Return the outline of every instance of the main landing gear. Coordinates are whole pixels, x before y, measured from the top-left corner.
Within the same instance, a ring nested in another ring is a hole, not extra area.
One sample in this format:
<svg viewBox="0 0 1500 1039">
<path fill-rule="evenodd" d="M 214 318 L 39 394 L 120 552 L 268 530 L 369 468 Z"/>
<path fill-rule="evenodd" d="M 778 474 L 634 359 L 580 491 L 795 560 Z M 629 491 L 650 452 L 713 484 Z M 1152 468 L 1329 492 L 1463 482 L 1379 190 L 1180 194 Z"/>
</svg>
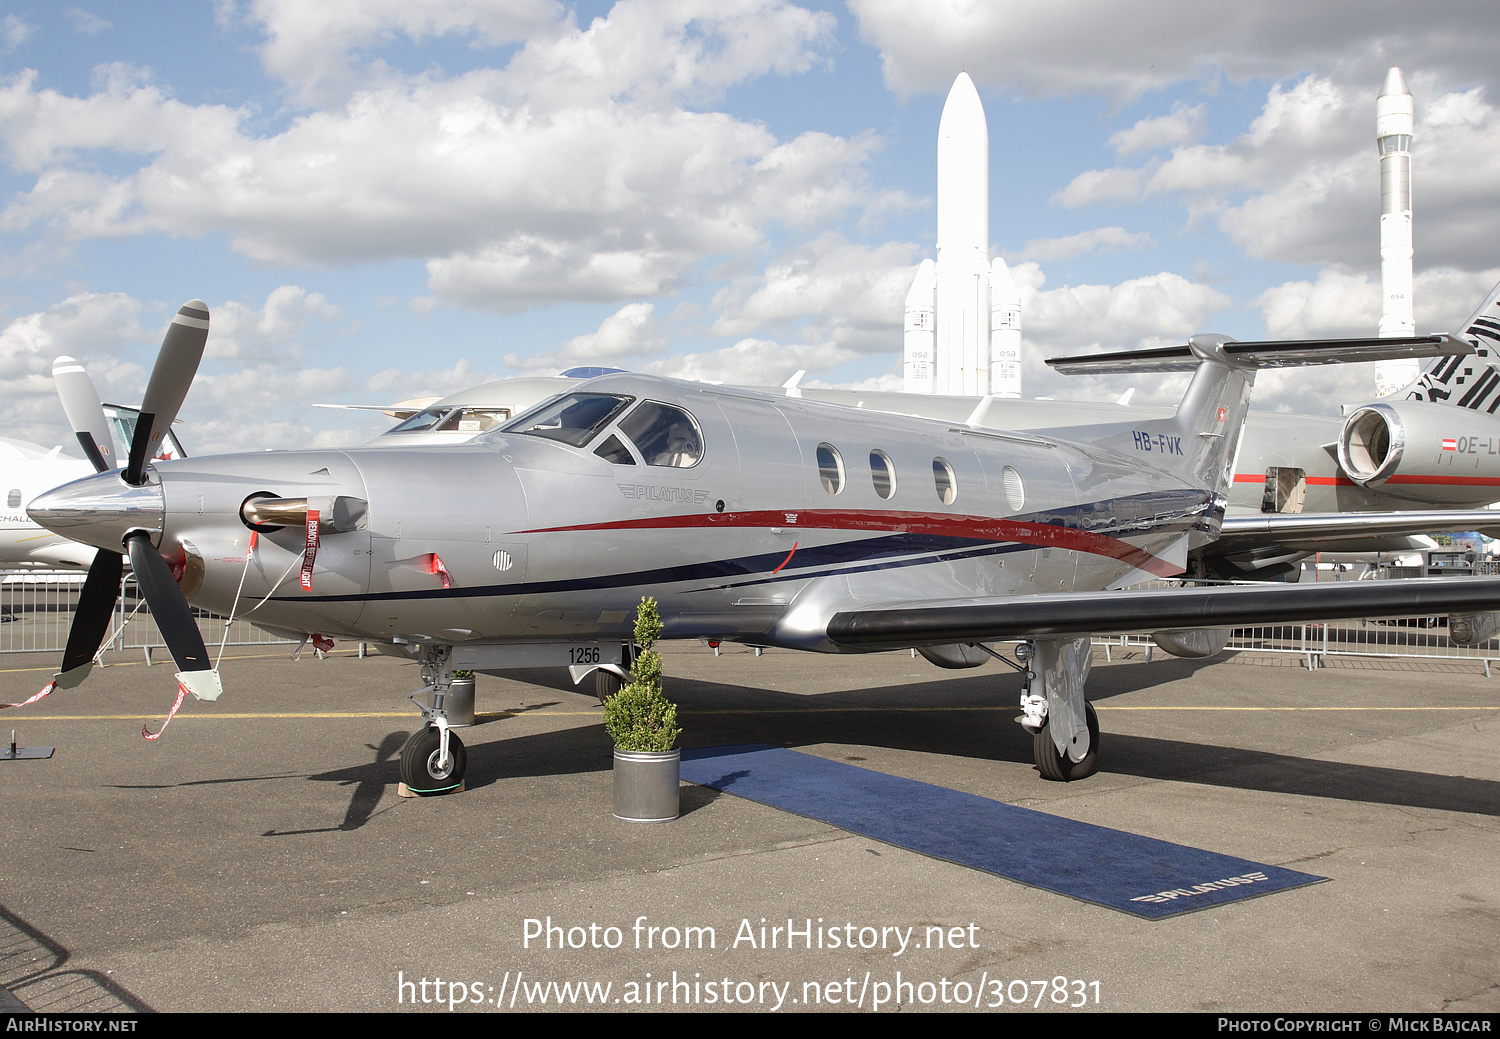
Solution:
<svg viewBox="0 0 1500 1039">
<path fill-rule="evenodd" d="M 1065 782 L 1085 778 L 1097 771 L 1097 751 L 1100 733 L 1096 711 L 1084 698 L 1084 686 L 1092 663 L 1091 638 L 1037 640 L 1017 646 L 1016 657 L 1026 667 L 1021 699 L 1022 716 L 1018 720 L 1032 736 L 1037 771 L 1047 780 Z"/>
<path fill-rule="evenodd" d="M 444 705 L 446 694 L 452 681 L 451 646 L 428 647 L 423 654 L 421 669 L 424 687 L 408 696 L 422 711 L 425 725 L 406 741 L 400 752 L 400 779 L 412 795 L 429 796 L 453 792 L 462 789 L 467 760 L 464 745 L 450 725 Z M 430 696 L 430 706 L 423 696 Z"/>
</svg>

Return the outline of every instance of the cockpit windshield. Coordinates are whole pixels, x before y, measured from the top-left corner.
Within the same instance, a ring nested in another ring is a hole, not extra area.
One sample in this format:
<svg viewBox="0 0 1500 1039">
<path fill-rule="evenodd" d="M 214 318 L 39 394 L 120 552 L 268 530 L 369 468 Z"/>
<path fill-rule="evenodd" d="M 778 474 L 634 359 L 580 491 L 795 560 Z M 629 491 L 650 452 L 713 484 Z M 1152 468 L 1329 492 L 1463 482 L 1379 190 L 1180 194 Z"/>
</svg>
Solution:
<svg viewBox="0 0 1500 1039">
<path fill-rule="evenodd" d="M 581 447 L 635 399 L 629 396 L 597 393 L 573 393 L 554 398 L 534 408 L 501 427 L 501 432 L 542 437 Z"/>
</svg>

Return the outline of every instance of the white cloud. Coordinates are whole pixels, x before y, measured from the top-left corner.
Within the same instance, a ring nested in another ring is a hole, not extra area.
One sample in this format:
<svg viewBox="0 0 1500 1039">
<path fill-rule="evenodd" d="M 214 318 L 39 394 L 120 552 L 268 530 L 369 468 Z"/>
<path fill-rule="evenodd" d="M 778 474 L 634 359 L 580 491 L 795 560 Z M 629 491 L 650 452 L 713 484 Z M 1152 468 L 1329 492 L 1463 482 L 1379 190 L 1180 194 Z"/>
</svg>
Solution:
<svg viewBox="0 0 1500 1039">
<path fill-rule="evenodd" d="M 627 305 L 603 321 L 597 331 L 576 336 L 563 345 L 559 350 L 525 357 L 515 354 L 507 354 L 503 360 L 507 367 L 532 372 L 548 371 L 549 375 L 573 366 L 591 364 L 626 367 L 636 360 L 663 352 L 666 342 L 658 330 L 653 304 L 640 302 Z"/>
<path fill-rule="evenodd" d="M 1121 158 L 1144 151 L 1149 151 L 1195 142 L 1204 133 L 1207 108 L 1205 104 L 1189 106 L 1178 101 L 1167 115 L 1142 119 L 1131 126 L 1112 135 L 1107 142 Z"/>
<path fill-rule="evenodd" d="M 1012 275 L 1021 290 L 1025 340 L 1026 344 L 1075 352 L 1093 346 L 1115 349 L 1137 346 L 1148 338 L 1167 337 L 1175 341 L 1204 330 L 1211 315 L 1232 303 L 1222 292 L 1167 271 L 1113 285 L 1080 285 L 1041 290 L 1044 281 L 1037 263 L 1023 263 L 1012 267 Z"/>
<path fill-rule="evenodd" d="M 783 141 L 759 124 L 679 105 L 758 75 L 797 72 L 820 60 L 831 43 L 831 18 L 775 0 L 656 2 L 625 0 L 582 31 L 565 20 L 556 34 L 532 39 L 501 68 L 481 68 L 447 80 L 433 73 L 405 78 L 387 70 L 335 107 L 305 113 L 267 135 L 252 109 L 178 103 L 138 68 L 106 66 L 94 94 L 74 98 L 39 86 L 36 72 L 22 72 L 0 87 L 0 141 L 14 167 L 36 177 L 0 214 L 0 228 L 15 233 L 42 233 L 63 242 L 154 233 L 185 236 L 225 233 L 237 251 L 263 263 L 317 266 L 418 258 L 428 262 L 429 290 L 447 302 L 509 311 L 556 300 L 616 301 L 671 292 L 707 256 L 753 251 L 773 224 L 811 230 L 868 203 L 885 211 L 900 207 L 903 195 L 868 190 L 863 165 L 880 141 L 870 135 L 842 138 L 812 131 Z M 454 2 L 411 9 L 377 3 L 366 21 L 362 5 L 338 4 L 315 16 L 275 2 L 253 8 L 277 32 L 276 48 L 295 36 L 312 47 L 318 17 L 338 22 L 324 43 L 330 49 L 395 32 L 497 34 L 495 5 Z"/>
<path fill-rule="evenodd" d="M 931 0 L 917 5 L 905 0 L 849 0 L 862 38 L 880 51 L 886 83 L 899 94 L 946 91 L 959 69 L 965 70 L 982 86 L 999 87 L 1029 96 L 1099 94 L 1121 103 L 1185 80 L 1211 80 L 1219 71 L 1238 81 L 1260 76 L 1283 78 L 1301 75 L 1309 68 L 1338 68 L 1345 79 L 1368 83 L 1372 95 L 1394 53 L 1407 68 L 1435 68 L 1472 82 L 1495 82 L 1492 41 L 1500 31 L 1500 9 L 1486 4 L 1426 4 L 1332 0 L 1314 4 L 1285 0 L 1248 4 L 1232 0 L 1207 0 L 1187 5 L 1167 0 L 1145 0 L 1125 5 L 1106 0 L 1067 0 L 1043 5 L 1021 0 Z"/>
<path fill-rule="evenodd" d="M 74 7 L 67 10 L 66 15 L 72 23 L 75 31 L 81 34 L 92 36 L 98 35 L 112 28 L 112 23 L 105 19 L 81 8 Z"/>
<path fill-rule="evenodd" d="M 36 30 L 34 26 L 13 14 L 6 14 L 0 21 L 0 52 L 8 52 L 13 51 L 34 34 Z"/>
<path fill-rule="evenodd" d="M 126 346 L 152 337 L 139 325 L 140 303 L 125 294 L 80 293 L 49 308 L 13 319 L 0 333 L 0 395 L 7 401 L 6 434 L 41 443 L 73 443 L 51 379 L 51 364 L 58 355 L 71 355 L 85 363 L 103 399 L 129 404 L 140 398 L 142 369 L 120 358 Z"/>
<path fill-rule="evenodd" d="M 1379 166 L 1372 139 L 1370 91 L 1311 75 L 1290 86 L 1272 86 L 1263 109 L 1244 133 L 1227 143 L 1179 146 L 1166 159 L 1141 166 L 1085 171 L 1054 197 L 1065 206 L 1138 200 L 1159 194 L 1181 198 L 1192 219 L 1214 219 L 1237 246 L 1252 257 L 1290 262 L 1332 264 L 1344 269 L 1369 268 L 1377 253 Z M 1413 154 L 1414 220 L 1418 265 L 1485 269 L 1496 260 L 1494 242 L 1500 234 L 1500 112 L 1479 89 L 1436 94 L 1431 77 L 1412 77 L 1418 100 Z"/>
<path fill-rule="evenodd" d="M 290 85 L 302 101 L 325 104 L 348 94 L 361 76 L 352 66 L 355 53 L 400 35 L 416 42 L 452 34 L 471 37 L 474 44 L 494 47 L 540 35 L 550 36 L 570 29 L 564 8 L 554 0 L 320 0 L 316 4 L 292 0 L 253 0 L 246 17 L 262 26 L 267 37 L 260 54 L 267 71 Z"/>
<path fill-rule="evenodd" d="M 779 386 L 799 369 L 812 373 L 828 370 L 860 356 L 855 352 L 830 343 L 808 344 L 783 344 L 768 340 L 746 338 L 730 346 L 718 350 L 667 357 L 650 362 L 638 370 L 679 378 L 746 386 L 769 387 Z"/>
<path fill-rule="evenodd" d="M 476 371 L 468 359 L 462 357 L 449 369 L 422 370 L 411 372 L 398 369 L 387 369 L 365 380 L 361 391 L 372 396 L 375 403 L 384 403 L 424 396 L 446 396 L 477 385 L 498 380 L 502 376 Z"/>
<path fill-rule="evenodd" d="M 1099 228 L 1060 238 L 1029 240 L 1020 250 L 1006 254 L 1007 261 L 1011 257 L 1041 261 L 1067 259 L 1096 251 L 1139 250 L 1155 244 L 1154 238 L 1148 232 L 1128 232 L 1121 226 Z"/>
<path fill-rule="evenodd" d="M 913 261 L 918 248 L 910 243 L 889 242 L 874 246 L 848 243 L 841 235 L 831 232 L 771 260 L 761 272 L 734 280 L 717 294 L 712 304 L 721 312 L 710 328 L 715 335 L 744 336 L 769 329 L 798 327 L 801 335 L 818 342 L 830 342 L 862 352 L 900 352 L 901 307 L 916 271 Z"/>
<path fill-rule="evenodd" d="M 283 285 L 273 290 L 259 309 L 237 301 L 227 301 L 211 310 L 211 332 L 206 352 L 207 357 L 293 360 L 300 356 L 300 338 L 313 320 L 336 321 L 343 315 L 340 308 L 328 303 L 321 293 L 308 293 L 299 286 Z"/>
<path fill-rule="evenodd" d="M 1272 287 L 1251 302 L 1262 309 L 1268 338 L 1354 337 L 1376 332 L 1381 310 L 1381 288 L 1378 274 L 1374 276 L 1324 269 L 1315 282 L 1295 281 Z M 1500 278 L 1500 269 L 1475 272 L 1436 269 L 1419 272 L 1412 288 L 1418 332 L 1457 331 Z"/>
<path fill-rule="evenodd" d="M 1136 201 L 1141 194 L 1143 182 L 1150 169 L 1114 168 L 1105 170 L 1089 170 L 1077 174 L 1069 184 L 1054 194 L 1052 201 L 1069 208 L 1076 208 L 1092 204 L 1130 202 Z"/>
</svg>

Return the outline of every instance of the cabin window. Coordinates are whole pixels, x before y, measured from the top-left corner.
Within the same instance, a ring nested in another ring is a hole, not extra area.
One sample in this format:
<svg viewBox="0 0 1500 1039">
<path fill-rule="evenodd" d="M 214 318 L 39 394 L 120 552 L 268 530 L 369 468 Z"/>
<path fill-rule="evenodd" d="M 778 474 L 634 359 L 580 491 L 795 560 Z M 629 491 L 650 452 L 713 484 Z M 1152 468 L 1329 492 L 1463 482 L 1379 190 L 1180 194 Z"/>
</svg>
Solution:
<svg viewBox="0 0 1500 1039">
<path fill-rule="evenodd" d="M 896 477 L 893 465 L 888 455 L 878 449 L 872 451 L 869 458 L 873 484 L 876 492 L 883 500 L 892 498 L 896 490 Z"/>
<path fill-rule="evenodd" d="M 581 447 L 634 400 L 630 396 L 607 394 L 573 393 L 554 398 L 524 413 L 502 427 L 503 432 L 542 437 Z"/>
<path fill-rule="evenodd" d="M 845 481 L 844 466 L 839 452 L 832 446 L 822 442 L 817 449 L 817 457 L 820 480 L 824 489 L 831 495 L 836 495 L 842 492 Z"/>
<path fill-rule="evenodd" d="M 933 472 L 937 497 L 942 504 L 948 505 L 953 503 L 957 496 L 955 471 L 947 460 L 937 456 L 933 461 Z"/>
<path fill-rule="evenodd" d="M 703 451 L 701 431 L 693 417 L 681 408 L 647 400 L 620 423 L 620 429 L 637 447 L 648 465 L 681 468 L 693 467 L 701 460 Z"/>
<path fill-rule="evenodd" d="M 21 507 L 22 497 L 22 491 L 18 488 L 9 489 L 7 500 L 7 507 L 13 509 Z"/>
<path fill-rule="evenodd" d="M 622 465 L 636 465 L 635 460 L 618 436 L 612 434 L 595 449 L 594 453 L 613 464 Z"/>
</svg>

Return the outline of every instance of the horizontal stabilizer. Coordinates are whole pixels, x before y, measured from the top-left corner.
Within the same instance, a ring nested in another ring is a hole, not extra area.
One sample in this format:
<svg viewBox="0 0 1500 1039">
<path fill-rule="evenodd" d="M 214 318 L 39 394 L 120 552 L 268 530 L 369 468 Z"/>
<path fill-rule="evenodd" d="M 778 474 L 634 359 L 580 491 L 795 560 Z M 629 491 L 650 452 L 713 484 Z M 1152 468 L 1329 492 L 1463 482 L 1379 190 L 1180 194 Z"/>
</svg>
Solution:
<svg viewBox="0 0 1500 1039">
<path fill-rule="evenodd" d="M 860 649 L 901 648 L 1047 636 L 1083 636 L 1180 629 L 1239 627 L 1282 624 L 1359 617 L 1395 617 L 1487 612 L 1500 609 L 1500 578 L 1440 578 L 1367 581 L 1305 585 L 1267 584 L 1068 593 L 980 599 L 915 602 L 895 607 L 877 607 L 836 613 L 827 626 L 828 638 L 837 645 Z"/>
<path fill-rule="evenodd" d="M 1241 342 L 1214 336 L 1195 336 L 1189 344 L 1050 359 L 1045 363 L 1064 374 L 1096 374 L 1193 371 L 1203 360 L 1216 359 L 1239 368 L 1272 368 L 1465 355 L 1474 353 L 1473 345 L 1454 335 L 1442 333 L 1417 337 Z"/>
</svg>

